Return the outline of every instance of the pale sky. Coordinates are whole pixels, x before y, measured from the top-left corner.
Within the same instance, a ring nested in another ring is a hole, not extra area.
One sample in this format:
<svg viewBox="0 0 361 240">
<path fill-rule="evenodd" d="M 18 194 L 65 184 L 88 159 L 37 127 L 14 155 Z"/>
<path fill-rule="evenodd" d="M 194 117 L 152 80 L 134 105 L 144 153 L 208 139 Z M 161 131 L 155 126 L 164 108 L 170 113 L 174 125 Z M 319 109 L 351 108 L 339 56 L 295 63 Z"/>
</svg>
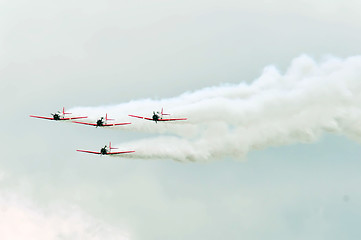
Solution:
<svg viewBox="0 0 361 240">
<path fill-rule="evenodd" d="M 357 1 L 243 1 L 73 1 L 53 2 L 36 0 L 32 1 L 0 1 L 0 69 L 2 109 L 0 175 L 0 239 L 79 239 L 158 239 L 336 239 L 361 239 L 359 224 L 361 218 L 360 163 L 361 149 L 360 144 L 345 137 L 330 134 L 324 135 L 316 143 L 274 147 L 250 152 L 245 159 L 219 159 L 206 163 L 181 163 L 170 160 L 150 160 L 111 158 L 83 155 L 74 151 L 81 146 L 97 150 L 108 142 L 126 142 L 154 135 L 92 128 L 29 118 L 29 114 L 47 115 L 64 107 L 111 105 L 143 98 L 159 99 L 176 96 L 185 92 L 227 83 L 251 82 L 260 76 L 264 67 L 274 64 L 282 72 L 289 66 L 292 60 L 302 54 L 307 54 L 318 61 L 330 55 L 343 58 L 360 54 L 361 48 L 361 4 Z"/>
</svg>

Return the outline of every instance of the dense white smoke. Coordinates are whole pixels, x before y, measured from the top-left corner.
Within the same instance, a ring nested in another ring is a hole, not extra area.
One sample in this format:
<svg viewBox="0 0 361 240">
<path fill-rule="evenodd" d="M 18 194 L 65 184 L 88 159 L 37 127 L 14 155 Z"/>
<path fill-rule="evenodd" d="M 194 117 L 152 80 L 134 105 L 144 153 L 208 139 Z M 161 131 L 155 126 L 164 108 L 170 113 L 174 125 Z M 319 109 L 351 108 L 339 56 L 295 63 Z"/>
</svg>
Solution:
<svg viewBox="0 0 361 240">
<path fill-rule="evenodd" d="M 302 143 L 314 141 L 324 132 L 331 132 L 344 135 L 357 140 L 361 140 L 361 56 L 352 57 L 345 59 L 329 58 L 319 64 L 307 56 L 302 56 L 295 59 L 283 75 L 274 66 L 266 67 L 261 76 L 250 84 L 243 82 L 237 85 L 231 85 L 212 87 L 189 93 L 186 93 L 174 98 L 158 100 L 149 99 L 133 101 L 114 106 L 78 108 L 71 109 L 72 113 L 87 114 L 93 120 L 107 113 L 118 121 L 132 122 L 131 125 L 117 127 L 117 129 L 147 132 L 166 133 L 167 135 L 125 143 L 119 147 L 133 149 L 137 152 L 126 156 L 138 158 L 172 159 L 182 161 L 200 161 L 228 156 L 235 157 L 241 157 L 251 150 L 300 142 Z M 153 110 L 159 110 L 163 107 L 165 113 L 171 113 L 170 117 L 187 117 L 188 121 L 180 122 L 156 122 L 128 117 L 129 114 L 151 117 Z"/>
</svg>

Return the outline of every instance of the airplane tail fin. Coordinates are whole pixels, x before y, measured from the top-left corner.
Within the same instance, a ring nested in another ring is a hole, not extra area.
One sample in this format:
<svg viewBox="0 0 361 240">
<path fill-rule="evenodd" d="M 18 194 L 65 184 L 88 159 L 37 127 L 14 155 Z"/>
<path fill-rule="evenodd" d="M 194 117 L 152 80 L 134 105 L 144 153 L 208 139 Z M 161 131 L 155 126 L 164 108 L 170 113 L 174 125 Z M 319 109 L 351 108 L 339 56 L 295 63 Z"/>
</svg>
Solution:
<svg viewBox="0 0 361 240">
<path fill-rule="evenodd" d="M 63 106 L 62 113 L 63 115 L 70 114 L 72 113 L 69 113 L 65 112 L 65 108 Z"/>
<path fill-rule="evenodd" d="M 118 149 L 119 148 L 114 148 L 111 146 L 111 142 L 109 142 L 109 148 L 110 150 L 114 149 Z"/>
<path fill-rule="evenodd" d="M 171 114 L 167 114 L 163 112 L 163 108 L 162 107 L 161 114 L 162 115 L 169 115 Z"/>
<path fill-rule="evenodd" d="M 107 116 L 107 112 L 106 115 L 105 119 L 106 121 L 111 120 L 115 120 L 113 119 L 109 119 Z"/>
</svg>

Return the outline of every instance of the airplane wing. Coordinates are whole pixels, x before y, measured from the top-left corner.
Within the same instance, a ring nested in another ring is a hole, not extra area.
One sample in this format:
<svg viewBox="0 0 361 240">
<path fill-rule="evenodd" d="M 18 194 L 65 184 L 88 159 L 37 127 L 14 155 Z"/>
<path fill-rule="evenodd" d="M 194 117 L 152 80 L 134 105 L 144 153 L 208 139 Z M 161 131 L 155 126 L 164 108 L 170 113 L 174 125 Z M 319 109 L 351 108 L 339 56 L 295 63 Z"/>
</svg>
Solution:
<svg viewBox="0 0 361 240">
<path fill-rule="evenodd" d="M 187 120 L 187 118 L 181 118 L 175 119 L 177 118 L 173 119 L 158 119 L 158 121 L 176 121 L 183 120 Z"/>
<path fill-rule="evenodd" d="M 98 125 L 95 123 L 79 122 L 77 121 L 71 121 L 74 123 L 87 125 L 96 126 Z"/>
<path fill-rule="evenodd" d="M 30 117 L 38 118 L 42 119 L 53 120 L 55 119 L 52 117 L 46 117 L 38 116 L 30 115 Z"/>
<path fill-rule="evenodd" d="M 83 150 L 78 150 L 76 151 L 82 152 L 95 154 L 99 154 L 98 155 L 102 153 L 98 152 L 91 151 Z"/>
<path fill-rule="evenodd" d="M 153 119 L 151 118 L 144 117 L 133 115 L 128 115 L 128 116 L 142 119 L 148 120 L 152 120 L 153 122 Z"/>
<path fill-rule="evenodd" d="M 130 123 L 115 123 L 113 124 L 105 124 L 102 126 L 114 126 L 123 125 L 132 124 Z"/>
<path fill-rule="evenodd" d="M 80 119 L 87 118 L 87 116 L 83 117 L 73 117 L 65 118 L 61 118 L 61 120 L 67 120 Z"/>
<path fill-rule="evenodd" d="M 109 154 L 109 152 L 104 155 L 114 155 L 118 154 L 131 153 L 136 152 L 134 151 L 124 151 L 122 152 L 110 152 Z M 102 153 L 98 152 L 91 151 L 85 150 L 78 150 L 76 151 L 81 152 L 95 154 L 99 155 Z"/>
<path fill-rule="evenodd" d="M 122 152 L 112 152 L 105 154 L 108 155 L 121 154 L 128 153 L 132 153 L 136 151 L 124 151 Z"/>
<path fill-rule="evenodd" d="M 173 119 L 159 119 L 156 121 L 176 121 L 183 120 L 187 120 L 187 118 L 175 118 Z M 134 115 L 128 115 L 128 116 L 142 119 L 154 121 L 152 118 L 143 117 Z"/>
<path fill-rule="evenodd" d="M 68 120 L 77 119 L 88 118 L 86 117 L 71 117 L 67 118 L 61 118 L 55 121 Z M 38 116 L 30 115 L 30 117 L 38 118 L 43 119 L 52 120 L 56 120 L 52 117 L 46 117 Z"/>
<path fill-rule="evenodd" d="M 132 124 L 130 123 L 116 123 L 112 124 L 105 124 L 101 126 L 98 127 L 105 127 L 116 126 L 123 125 Z M 82 124 L 86 125 L 97 126 L 97 124 L 95 123 L 79 122 L 77 121 L 71 121 L 74 123 Z"/>
</svg>

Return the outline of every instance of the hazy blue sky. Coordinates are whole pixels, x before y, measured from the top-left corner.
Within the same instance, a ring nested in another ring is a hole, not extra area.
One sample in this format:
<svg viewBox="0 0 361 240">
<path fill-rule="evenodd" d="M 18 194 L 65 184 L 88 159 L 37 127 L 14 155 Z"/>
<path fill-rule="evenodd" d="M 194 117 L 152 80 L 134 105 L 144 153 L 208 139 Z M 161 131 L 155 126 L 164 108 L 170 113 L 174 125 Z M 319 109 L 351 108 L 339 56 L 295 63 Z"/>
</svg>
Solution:
<svg viewBox="0 0 361 240">
<path fill-rule="evenodd" d="M 324 135 L 317 143 L 275 147 L 251 152 L 245 159 L 220 159 L 207 163 L 181 163 L 170 160 L 140 160 L 111 158 L 83 155 L 74 151 L 79 147 L 97 149 L 109 141 L 122 142 L 138 139 L 151 134 L 115 131 L 28 118 L 29 114 L 47 115 L 63 107 L 110 105 L 142 98 L 160 99 L 210 86 L 228 83 L 251 82 L 259 76 L 265 66 L 272 64 L 284 71 L 295 57 L 306 53 L 318 61 L 331 54 L 340 58 L 361 54 L 361 5 L 359 1 L 242 1 L 81 1 L 0 1 L 0 92 L 2 124 L 0 128 L 2 156 L 0 160 L 0 239 L 7 239 L 163 239 L 360 239 L 361 203 L 360 178 L 361 162 L 361 148 L 359 144 L 342 136 Z"/>
</svg>

